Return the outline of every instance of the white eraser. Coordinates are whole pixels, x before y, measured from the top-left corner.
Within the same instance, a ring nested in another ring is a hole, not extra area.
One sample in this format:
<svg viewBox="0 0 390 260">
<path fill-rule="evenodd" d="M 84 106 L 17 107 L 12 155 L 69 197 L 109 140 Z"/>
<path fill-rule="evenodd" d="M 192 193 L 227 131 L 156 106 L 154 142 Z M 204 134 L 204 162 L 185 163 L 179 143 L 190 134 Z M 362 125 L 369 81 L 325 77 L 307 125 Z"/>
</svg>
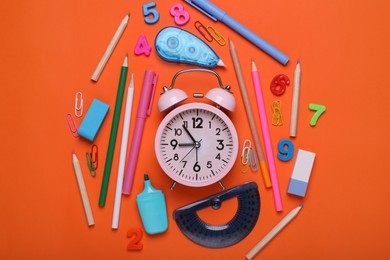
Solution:
<svg viewBox="0 0 390 260">
<path fill-rule="evenodd" d="M 303 197 L 305 196 L 310 176 L 314 162 L 315 157 L 315 153 L 299 149 L 296 159 L 293 171 L 290 180 L 288 188 L 288 193 Z"/>
</svg>

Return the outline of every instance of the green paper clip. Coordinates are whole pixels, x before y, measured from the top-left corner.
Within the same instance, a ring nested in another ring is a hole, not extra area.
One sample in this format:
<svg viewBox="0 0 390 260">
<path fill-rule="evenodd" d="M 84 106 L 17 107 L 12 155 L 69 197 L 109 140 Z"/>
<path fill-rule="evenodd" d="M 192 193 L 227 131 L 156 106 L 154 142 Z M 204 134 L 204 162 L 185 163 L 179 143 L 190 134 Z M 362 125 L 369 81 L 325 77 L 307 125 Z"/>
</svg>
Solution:
<svg viewBox="0 0 390 260">
<path fill-rule="evenodd" d="M 92 177 L 95 177 L 96 175 L 96 168 L 95 164 L 92 159 L 92 156 L 90 152 L 86 152 L 87 165 L 90 173 Z"/>
</svg>

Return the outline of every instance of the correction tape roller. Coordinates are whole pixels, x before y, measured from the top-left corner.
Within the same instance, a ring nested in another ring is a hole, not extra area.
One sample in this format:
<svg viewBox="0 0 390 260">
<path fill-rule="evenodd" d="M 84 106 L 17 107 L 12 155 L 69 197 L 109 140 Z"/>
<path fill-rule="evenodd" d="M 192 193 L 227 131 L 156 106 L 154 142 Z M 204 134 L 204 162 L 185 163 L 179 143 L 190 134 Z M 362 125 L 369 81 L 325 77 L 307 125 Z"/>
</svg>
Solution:
<svg viewBox="0 0 390 260">
<path fill-rule="evenodd" d="M 205 67 L 212 68 L 218 66 L 224 66 L 224 64 L 217 54 L 206 43 L 196 36 L 189 32 L 180 28 L 171 26 L 162 29 L 157 35 L 155 41 L 155 48 L 159 56 L 166 61 L 184 63 L 193 64 Z"/>
</svg>

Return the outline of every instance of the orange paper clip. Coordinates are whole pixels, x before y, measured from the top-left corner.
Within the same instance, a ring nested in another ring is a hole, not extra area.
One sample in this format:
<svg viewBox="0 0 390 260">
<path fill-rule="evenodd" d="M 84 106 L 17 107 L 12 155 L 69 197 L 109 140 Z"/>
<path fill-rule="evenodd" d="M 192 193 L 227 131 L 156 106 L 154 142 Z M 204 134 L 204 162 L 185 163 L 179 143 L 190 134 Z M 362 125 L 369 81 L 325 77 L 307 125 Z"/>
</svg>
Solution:
<svg viewBox="0 0 390 260">
<path fill-rule="evenodd" d="M 224 46 L 226 44 L 226 40 L 224 38 L 214 27 L 210 26 L 208 26 L 207 29 L 208 32 L 211 36 L 219 45 Z"/>
<path fill-rule="evenodd" d="M 281 109 L 282 109 L 281 105 L 281 101 L 279 100 L 277 100 L 272 102 L 272 109 L 273 113 L 272 118 L 272 124 L 275 126 L 279 126 L 283 125 L 282 113 Z"/>
<path fill-rule="evenodd" d="M 195 27 L 199 32 L 208 42 L 212 42 L 213 40 L 213 38 L 209 31 L 207 29 L 201 22 L 197 21 L 194 24 Z"/>
<path fill-rule="evenodd" d="M 99 168 L 98 167 L 98 146 L 95 144 L 93 144 L 91 148 L 91 159 L 95 166 L 95 169 Z"/>
</svg>

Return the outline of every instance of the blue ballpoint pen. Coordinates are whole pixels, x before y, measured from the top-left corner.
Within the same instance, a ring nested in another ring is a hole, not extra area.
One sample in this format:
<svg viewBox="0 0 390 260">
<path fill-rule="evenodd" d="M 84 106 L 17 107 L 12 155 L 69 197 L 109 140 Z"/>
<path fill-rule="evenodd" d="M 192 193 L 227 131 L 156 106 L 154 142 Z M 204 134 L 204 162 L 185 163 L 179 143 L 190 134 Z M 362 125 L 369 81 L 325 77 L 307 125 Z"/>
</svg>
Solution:
<svg viewBox="0 0 390 260">
<path fill-rule="evenodd" d="M 245 27 L 236 21 L 219 8 L 210 2 L 206 0 L 184 0 L 186 2 L 194 7 L 206 15 L 210 18 L 215 21 L 221 21 L 258 47 L 266 53 L 275 59 L 282 64 L 286 65 L 289 60 L 288 56 L 287 56 L 267 42 Z"/>
</svg>

